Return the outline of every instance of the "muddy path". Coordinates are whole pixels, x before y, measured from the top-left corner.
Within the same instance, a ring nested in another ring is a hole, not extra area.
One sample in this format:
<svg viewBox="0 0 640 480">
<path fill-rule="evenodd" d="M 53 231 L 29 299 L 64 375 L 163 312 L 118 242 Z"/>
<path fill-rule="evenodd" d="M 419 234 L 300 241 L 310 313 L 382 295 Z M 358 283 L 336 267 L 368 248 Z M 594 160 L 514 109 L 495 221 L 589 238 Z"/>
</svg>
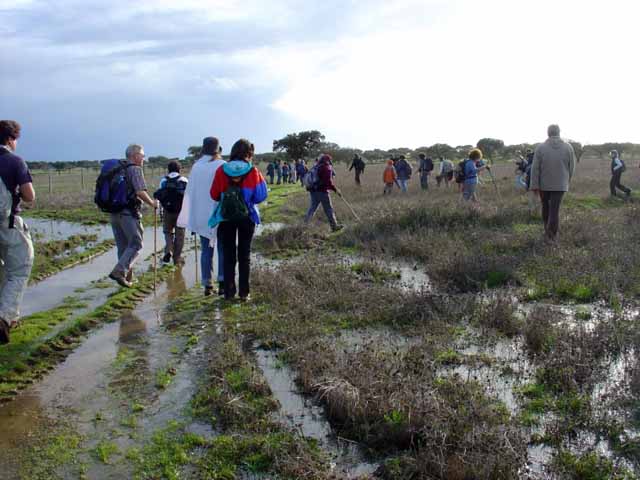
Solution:
<svg viewBox="0 0 640 480">
<path fill-rule="evenodd" d="M 132 311 L 125 312 L 117 322 L 107 324 L 96 330 L 58 366 L 38 383 L 20 393 L 15 400 L 0 408 L 0 450 L 7 452 L 3 478 L 40 478 L 39 468 L 47 465 L 48 459 L 39 459 L 34 466 L 24 455 L 27 447 L 38 443 L 38 439 L 48 438 L 68 426 L 82 441 L 74 455 L 74 461 L 61 466 L 57 474 L 64 478 L 77 478 L 80 469 L 87 472 L 88 478 L 128 478 L 130 472 L 121 471 L 118 466 L 109 466 L 104 456 L 96 453 L 116 444 L 119 451 L 125 451 L 133 441 L 131 437 L 142 438 L 147 431 L 154 431 L 156 422 L 165 423 L 169 419 L 178 420 L 194 390 L 202 347 L 198 347 L 199 338 L 212 327 L 196 320 L 181 330 L 172 326 L 177 314 L 167 312 L 166 305 L 183 294 L 195 284 L 195 269 L 193 263 L 177 271 L 152 295 L 148 297 Z"/>
</svg>

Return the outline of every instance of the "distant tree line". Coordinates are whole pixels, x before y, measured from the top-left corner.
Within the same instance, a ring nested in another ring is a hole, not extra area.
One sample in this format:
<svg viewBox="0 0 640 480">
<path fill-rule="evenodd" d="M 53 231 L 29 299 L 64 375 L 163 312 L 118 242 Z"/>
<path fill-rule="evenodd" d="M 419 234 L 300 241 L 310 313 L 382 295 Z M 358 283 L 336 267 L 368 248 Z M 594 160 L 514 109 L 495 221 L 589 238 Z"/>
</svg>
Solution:
<svg viewBox="0 0 640 480">
<path fill-rule="evenodd" d="M 475 146 L 470 144 L 454 146 L 442 143 L 412 149 L 404 147 L 385 150 L 381 149 L 364 150 L 348 147 L 342 147 L 335 143 L 326 141 L 325 135 L 316 130 L 288 134 L 283 138 L 273 141 L 273 152 L 255 154 L 254 162 L 259 164 L 280 160 L 312 159 L 321 153 L 329 153 L 333 158 L 335 163 L 349 163 L 357 153 L 366 161 L 372 163 L 382 162 L 402 155 L 406 157 L 416 159 L 421 152 L 435 159 L 442 157 L 452 159 L 462 159 Z M 578 159 L 586 155 L 604 159 L 608 157 L 608 152 L 615 149 L 625 158 L 640 157 L 640 144 L 611 142 L 602 144 L 590 144 L 586 145 L 570 140 Z M 524 154 L 527 149 L 534 149 L 536 145 L 527 143 L 511 145 L 506 145 L 502 140 L 494 138 L 482 138 L 475 144 L 490 161 L 515 159 L 519 154 Z M 53 170 L 61 174 L 64 170 L 79 168 L 98 170 L 101 166 L 101 160 L 82 160 L 80 161 L 60 161 L 52 162 L 32 161 L 27 163 L 32 170 Z M 146 166 L 152 168 L 165 168 L 170 161 L 179 161 L 185 168 L 201 157 L 201 146 L 189 146 L 184 158 L 171 158 L 163 156 L 151 156 L 146 161 Z"/>
</svg>

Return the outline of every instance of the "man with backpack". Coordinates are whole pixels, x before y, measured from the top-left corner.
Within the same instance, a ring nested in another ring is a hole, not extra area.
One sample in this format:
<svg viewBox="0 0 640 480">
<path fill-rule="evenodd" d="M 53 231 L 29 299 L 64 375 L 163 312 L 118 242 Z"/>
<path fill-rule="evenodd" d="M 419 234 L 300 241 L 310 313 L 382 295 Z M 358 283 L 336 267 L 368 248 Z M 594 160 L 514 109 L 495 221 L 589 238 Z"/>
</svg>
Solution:
<svg viewBox="0 0 640 480">
<path fill-rule="evenodd" d="M 104 210 L 111 214 L 111 223 L 117 248 L 118 262 L 108 277 L 124 287 L 131 287 L 133 279 L 133 266 L 143 247 L 143 228 L 141 220 L 141 208 L 143 202 L 156 210 L 160 204 L 150 196 L 147 189 L 142 169 L 145 157 L 144 148 L 137 144 L 130 144 L 125 151 L 126 161 L 112 161 L 106 162 L 96 184 L 96 202 Z"/>
<path fill-rule="evenodd" d="M 366 165 L 362 158 L 357 154 L 355 154 L 350 167 L 348 171 L 355 170 L 355 181 L 356 185 L 361 185 L 360 177 L 364 172 Z"/>
<path fill-rule="evenodd" d="M 406 193 L 408 190 L 408 183 L 411 177 L 412 173 L 412 169 L 411 165 L 407 162 L 404 155 L 401 155 L 398 159 L 395 165 L 397 176 L 397 181 L 400 187 L 401 191 Z"/>
<path fill-rule="evenodd" d="M 310 194 L 310 206 L 305 218 L 305 223 L 309 223 L 320 205 L 322 205 L 332 230 L 333 231 L 341 230 L 343 226 L 337 223 L 336 217 L 333 208 L 329 191 L 333 191 L 340 195 L 340 193 L 336 187 L 334 181 L 334 173 L 331 156 L 327 154 L 321 154 L 316 164 L 307 174 L 304 179 L 304 184 Z"/>
<path fill-rule="evenodd" d="M 575 170 L 575 153 L 571 144 L 560 138 L 560 129 L 558 125 L 549 125 L 548 130 L 548 138 L 545 142 L 538 145 L 535 150 L 533 163 L 531 169 L 531 180 L 530 187 L 532 191 L 539 192 L 542 204 L 542 215 L 544 226 L 544 240 L 554 245 L 557 240 L 559 225 L 559 211 L 564 194 L 569 190 L 569 186 Z"/>
<path fill-rule="evenodd" d="M 428 183 L 429 177 L 434 168 L 433 162 L 431 158 L 426 156 L 424 153 L 420 153 L 419 156 L 420 161 L 419 168 L 421 188 L 424 190 L 428 190 Z"/>
<path fill-rule="evenodd" d="M 17 141 L 20 136 L 21 128 L 17 122 L 3 119 L 0 123 L 0 200 L 0 258 L 4 264 L 1 270 L 3 275 L 0 290 L 0 344 L 10 343 L 10 329 L 18 326 L 20 306 L 33 264 L 34 252 L 29 229 L 20 216 L 20 201 L 32 202 L 35 198 L 31 175 L 25 162 L 14 153 L 17 147 Z"/>
<path fill-rule="evenodd" d="M 611 162 L 611 171 L 610 192 L 613 197 L 617 196 L 616 189 L 620 190 L 625 193 L 625 198 L 629 198 L 631 194 L 631 189 L 622 185 L 621 182 L 621 176 L 626 170 L 626 166 L 624 162 L 620 157 L 618 150 L 613 150 L 610 152 Z"/>
<path fill-rule="evenodd" d="M 184 244 L 185 234 L 185 228 L 181 227 L 177 225 L 178 218 L 182 207 L 184 195 L 187 187 L 188 181 L 186 178 L 180 175 L 180 164 L 176 161 L 171 161 L 168 165 L 168 174 L 160 181 L 159 188 L 154 194 L 154 198 L 158 200 L 162 206 L 163 216 L 163 231 L 165 239 L 165 251 L 162 261 L 168 264 L 173 256 L 174 266 L 183 265 L 184 261 L 181 256 Z"/>
</svg>

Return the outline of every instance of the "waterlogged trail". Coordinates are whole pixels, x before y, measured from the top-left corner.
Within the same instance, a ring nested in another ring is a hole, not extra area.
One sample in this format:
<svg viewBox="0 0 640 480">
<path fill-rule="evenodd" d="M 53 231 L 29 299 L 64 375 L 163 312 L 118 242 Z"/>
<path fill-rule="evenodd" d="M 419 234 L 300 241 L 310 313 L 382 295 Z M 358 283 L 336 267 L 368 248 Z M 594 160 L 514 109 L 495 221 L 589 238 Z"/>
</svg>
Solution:
<svg viewBox="0 0 640 480">
<path fill-rule="evenodd" d="M 26 316 L 53 308 L 60 304 L 64 298 L 90 287 L 91 282 L 97 282 L 109 274 L 118 260 L 115 247 L 85 263 L 64 270 L 33 285 L 28 286 L 25 292 L 23 304 L 21 311 L 22 316 Z M 135 270 L 139 272 L 146 270 L 151 263 L 146 258 L 153 253 L 153 227 L 146 227 L 144 234 L 144 243 L 141 255 L 142 260 L 137 262 Z M 84 296 L 91 305 L 96 305 L 102 302 L 116 288 L 115 283 L 112 287 L 93 289 Z M 164 244 L 160 238 L 162 229 L 158 229 L 158 244 L 159 248 Z"/>
<path fill-rule="evenodd" d="M 142 437 L 170 419 L 179 420 L 195 389 L 197 374 L 198 357 L 202 352 L 196 341 L 208 325 L 196 322 L 189 327 L 188 337 L 167 325 L 174 319 L 173 314 L 165 312 L 167 303 L 184 294 L 195 282 L 195 266 L 192 262 L 176 272 L 150 296 L 132 311 L 124 313 L 117 322 L 105 325 L 94 332 L 56 368 L 41 381 L 24 391 L 13 401 L 0 408 L 0 450 L 5 452 L 3 463 L 4 478 L 40 478 L 40 468 L 47 465 L 47 458 L 32 463 L 23 456 L 26 447 L 68 424 L 73 438 L 81 439 L 76 459 L 61 466 L 56 473 L 65 478 L 77 478 L 78 468 L 87 471 L 89 478 L 128 478 L 130 474 L 116 465 L 108 465 L 102 460 L 96 461 L 96 452 L 106 445 L 116 445 L 119 452 L 131 446 L 134 438 Z M 135 417 L 145 410 L 144 421 Z M 196 348 L 184 349 L 190 341 Z"/>
</svg>

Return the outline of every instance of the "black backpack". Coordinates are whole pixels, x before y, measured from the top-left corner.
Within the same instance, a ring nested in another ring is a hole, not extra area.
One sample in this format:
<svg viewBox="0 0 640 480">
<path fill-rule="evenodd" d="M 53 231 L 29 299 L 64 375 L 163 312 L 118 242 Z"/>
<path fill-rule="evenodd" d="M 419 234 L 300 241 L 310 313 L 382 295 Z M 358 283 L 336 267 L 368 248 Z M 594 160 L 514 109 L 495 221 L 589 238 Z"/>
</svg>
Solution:
<svg viewBox="0 0 640 480">
<path fill-rule="evenodd" d="M 464 182 L 466 178 L 465 167 L 467 160 L 468 159 L 465 159 L 458 163 L 457 169 L 456 170 L 455 179 L 456 183 L 462 183 Z"/>
<path fill-rule="evenodd" d="M 164 210 L 170 213 L 179 213 L 181 209 L 186 187 L 186 183 L 180 180 L 179 176 L 171 178 L 173 177 L 166 176 L 163 186 L 154 193 L 154 197 L 160 202 Z"/>
<path fill-rule="evenodd" d="M 220 205 L 220 215 L 224 221 L 240 222 L 249 218 L 249 210 L 244 198 L 241 187 L 242 182 L 246 175 L 239 177 L 231 177 L 227 175 L 229 182 L 229 186 L 225 192 L 223 193 Z"/>
</svg>

